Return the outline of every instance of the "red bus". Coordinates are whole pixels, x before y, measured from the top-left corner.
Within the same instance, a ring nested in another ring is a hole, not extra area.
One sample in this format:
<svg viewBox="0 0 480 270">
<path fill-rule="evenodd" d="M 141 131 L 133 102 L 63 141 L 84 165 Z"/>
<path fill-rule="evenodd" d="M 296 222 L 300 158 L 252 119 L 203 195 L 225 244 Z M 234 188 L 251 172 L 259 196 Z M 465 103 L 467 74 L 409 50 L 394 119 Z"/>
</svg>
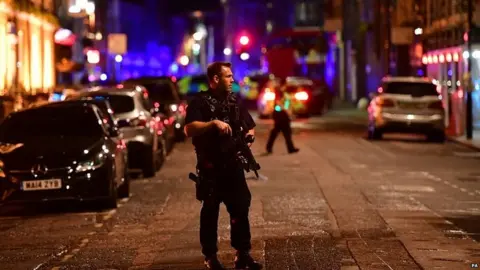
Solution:
<svg viewBox="0 0 480 270">
<path fill-rule="evenodd" d="M 322 31 L 318 28 L 295 28 L 293 29 L 288 29 L 274 33 L 268 37 L 263 51 L 265 55 L 266 65 L 269 73 L 281 78 L 285 78 L 291 76 L 296 76 L 307 77 L 311 79 L 324 79 L 325 71 L 326 56 L 329 53 L 328 34 Z"/>
</svg>

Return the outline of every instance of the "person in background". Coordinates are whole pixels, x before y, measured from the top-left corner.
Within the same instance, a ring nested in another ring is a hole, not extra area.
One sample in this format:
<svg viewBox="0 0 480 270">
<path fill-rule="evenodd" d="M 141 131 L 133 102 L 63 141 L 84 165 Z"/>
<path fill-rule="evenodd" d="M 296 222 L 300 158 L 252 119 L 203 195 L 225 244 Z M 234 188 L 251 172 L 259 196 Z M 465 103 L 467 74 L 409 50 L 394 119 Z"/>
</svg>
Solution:
<svg viewBox="0 0 480 270">
<path fill-rule="evenodd" d="M 267 143 L 266 148 L 267 154 L 271 154 L 273 151 L 273 147 L 275 140 L 281 131 L 285 139 L 286 144 L 288 153 L 296 153 L 300 150 L 295 147 L 292 138 L 291 120 L 288 112 L 289 102 L 285 95 L 283 91 L 276 87 L 275 90 L 275 104 L 273 114 L 274 126 L 270 133 Z"/>
</svg>

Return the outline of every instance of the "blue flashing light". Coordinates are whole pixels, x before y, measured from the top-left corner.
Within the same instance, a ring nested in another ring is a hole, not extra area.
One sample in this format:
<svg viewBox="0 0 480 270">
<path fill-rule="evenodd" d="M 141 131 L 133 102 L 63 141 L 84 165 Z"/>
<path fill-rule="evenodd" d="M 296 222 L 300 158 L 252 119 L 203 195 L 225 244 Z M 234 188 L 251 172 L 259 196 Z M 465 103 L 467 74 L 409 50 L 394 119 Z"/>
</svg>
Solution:
<svg viewBox="0 0 480 270">
<path fill-rule="evenodd" d="M 177 73 L 179 69 L 178 65 L 175 63 L 171 65 L 170 69 L 172 73 Z"/>
</svg>

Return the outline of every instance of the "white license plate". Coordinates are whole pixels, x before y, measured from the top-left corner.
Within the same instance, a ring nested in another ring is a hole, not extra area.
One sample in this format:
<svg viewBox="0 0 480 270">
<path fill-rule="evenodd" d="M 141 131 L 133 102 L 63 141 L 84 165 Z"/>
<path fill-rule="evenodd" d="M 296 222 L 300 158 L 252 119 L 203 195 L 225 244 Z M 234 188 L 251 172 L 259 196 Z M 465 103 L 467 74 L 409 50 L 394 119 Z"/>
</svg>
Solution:
<svg viewBox="0 0 480 270">
<path fill-rule="evenodd" d="M 42 190 L 46 190 L 61 189 L 62 185 L 62 183 L 60 179 L 50 179 L 48 180 L 39 180 L 23 181 L 23 190 L 27 191 Z"/>
</svg>

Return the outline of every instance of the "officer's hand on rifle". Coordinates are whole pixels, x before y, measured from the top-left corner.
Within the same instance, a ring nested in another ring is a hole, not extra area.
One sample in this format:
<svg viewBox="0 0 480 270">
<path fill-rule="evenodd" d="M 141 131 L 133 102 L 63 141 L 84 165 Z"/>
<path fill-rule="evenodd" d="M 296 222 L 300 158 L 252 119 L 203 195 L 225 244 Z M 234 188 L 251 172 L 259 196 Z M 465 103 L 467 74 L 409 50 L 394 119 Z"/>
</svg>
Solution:
<svg viewBox="0 0 480 270">
<path fill-rule="evenodd" d="M 232 135 L 232 130 L 230 126 L 230 125 L 222 121 L 218 120 L 213 120 L 214 125 L 217 127 L 221 134 L 230 135 Z"/>
<path fill-rule="evenodd" d="M 252 130 L 249 130 L 247 134 L 244 136 L 248 137 L 250 135 L 252 136 L 256 135 L 254 133 L 254 129 L 250 129 Z M 250 148 L 253 142 L 248 142 L 247 144 L 249 148 Z"/>
</svg>

